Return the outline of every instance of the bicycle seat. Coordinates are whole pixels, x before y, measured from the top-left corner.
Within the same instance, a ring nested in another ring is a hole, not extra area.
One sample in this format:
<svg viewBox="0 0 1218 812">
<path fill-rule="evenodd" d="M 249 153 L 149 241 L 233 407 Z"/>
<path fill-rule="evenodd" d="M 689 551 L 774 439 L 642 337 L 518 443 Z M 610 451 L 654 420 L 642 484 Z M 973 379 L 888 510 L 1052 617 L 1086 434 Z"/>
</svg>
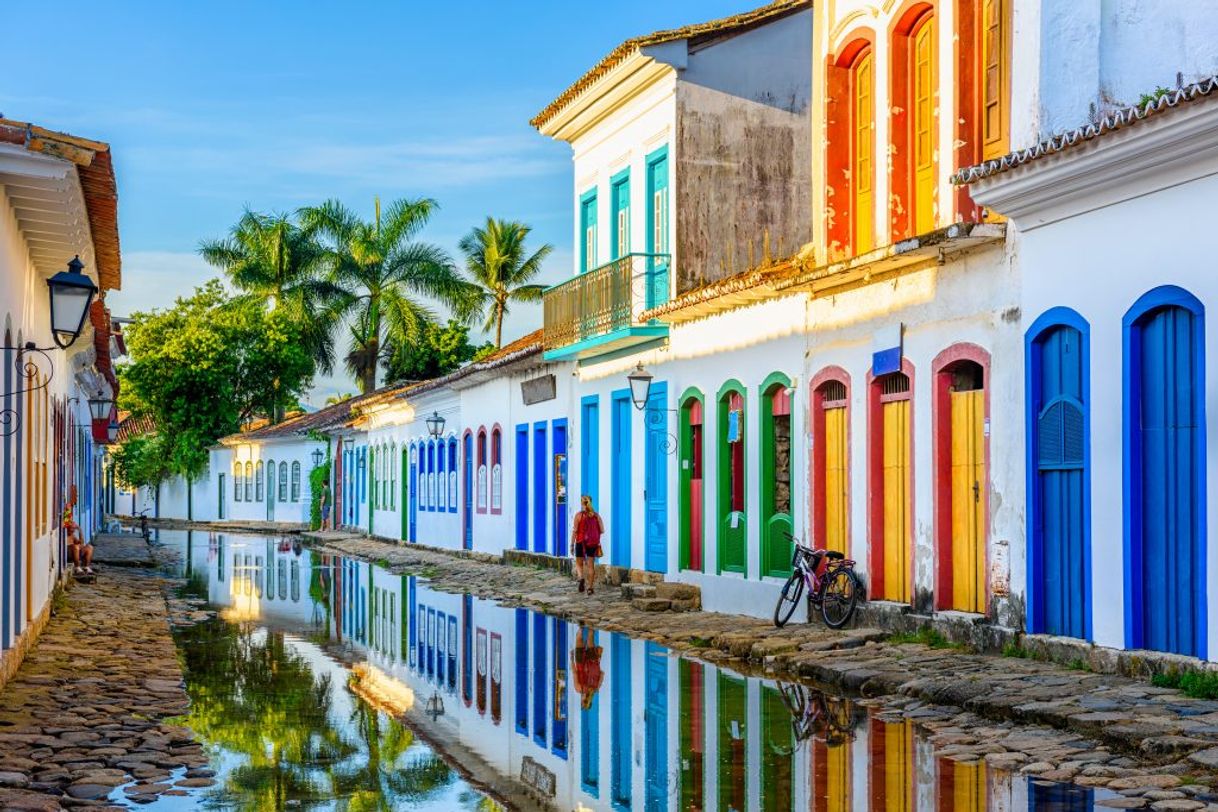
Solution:
<svg viewBox="0 0 1218 812">
<path fill-rule="evenodd" d="M 822 551 L 827 559 L 832 560 L 841 560 L 845 558 L 844 554 L 838 551 L 829 550 Z"/>
</svg>

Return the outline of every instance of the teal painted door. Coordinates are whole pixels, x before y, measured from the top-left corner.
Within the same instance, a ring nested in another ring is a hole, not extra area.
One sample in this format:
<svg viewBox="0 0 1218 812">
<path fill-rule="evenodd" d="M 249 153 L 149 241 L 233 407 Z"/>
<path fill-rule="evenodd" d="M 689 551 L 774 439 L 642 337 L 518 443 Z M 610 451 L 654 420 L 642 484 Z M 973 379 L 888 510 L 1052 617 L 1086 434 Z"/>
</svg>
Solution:
<svg viewBox="0 0 1218 812">
<path fill-rule="evenodd" d="M 667 572 L 668 508 L 668 464 L 671 439 L 668 432 L 667 389 L 666 384 L 653 382 L 650 389 L 645 417 L 645 453 L 644 457 L 645 479 L 646 538 L 645 543 L 646 568 L 652 572 Z"/>
<path fill-rule="evenodd" d="M 624 176 L 614 180 L 611 189 L 611 204 L 613 220 L 611 224 L 611 233 L 610 260 L 616 260 L 628 255 L 630 251 L 630 227 L 629 220 L 630 186 L 628 174 L 623 173 Z"/>
<path fill-rule="evenodd" d="M 633 408 L 628 391 L 614 393 L 612 404 L 611 445 L 611 517 L 609 530 L 610 554 L 611 563 L 616 566 L 629 567 L 631 558 L 631 502 L 630 497 L 631 475 L 631 412 Z"/>
<path fill-rule="evenodd" d="M 647 215 L 648 224 L 647 250 L 652 256 L 648 264 L 647 307 L 652 308 L 669 300 L 669 165 L 666 147 L 648 161 L 648 186 Z"/>
</svg>

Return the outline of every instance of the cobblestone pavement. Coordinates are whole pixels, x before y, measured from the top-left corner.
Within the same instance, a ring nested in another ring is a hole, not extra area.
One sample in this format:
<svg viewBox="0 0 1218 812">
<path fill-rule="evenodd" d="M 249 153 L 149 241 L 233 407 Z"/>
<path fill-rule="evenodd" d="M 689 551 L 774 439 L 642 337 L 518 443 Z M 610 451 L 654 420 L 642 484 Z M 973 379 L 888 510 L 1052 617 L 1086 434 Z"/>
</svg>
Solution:
<svg viewBox="0 0 1218 812">
<path fill-rule="evenodd" d="M 139 535 L 131 533 L 98 533 L 93 538 L 94 553 L 93 561 L 100 564 L 131 567 L 153 567 L 155 563 L 151 546 Z"/>
<path fill-rule="evenodd" d="M 188 705 L 183 676 L 167 620 L 166 581 L 146 572 L 106 567 L 94 583 L 73 585 L 60 600 L 56 612 L 14 679 L 0 693 L 0 809 L 45 810 L 79 807 L 128 808 L 105 800 L 113 793 L 137 803 L 164 794 L 185 795 L 190 788 L 213 784 L 207 758 L 188 729 L 166 723 L 167 718 L 184 713 Z"/>
<path fill-rule="evenodd" d="M 1029 659 L 975 654 L 958 649 L 888 641 L 878 629 L 831 630 L 815 624 L 794 624 L 780 630 L 765 620 L 711 612 L 651 612 L 624 598 L 620 588 L 600 586 L 592 597 L 578 592 L 571 577 L 549 569 L 504 565 L 491 556 L 464 555 L 331 532 L 320 537 L 323 550 L 361 557 L 395 570 L 426 576 L 437 589 L 461 591 L 543 611 L 569 620 L 654 641 L 733 668 L 808 679 L 853 696 L 884 697 L 878 704 L 926 725 L 965 759 L 982 759 L 1052 781 L 1069 781 L 1131 793 L 1123 808 L 1193 809 L 1206 806 L 1192 796 L 1205 796 L 1211 783 L 1218 787 L 1218 702 L 1190 698 L 1178 692 L 1117 675 L 1098 674 Z"/>
</svg>

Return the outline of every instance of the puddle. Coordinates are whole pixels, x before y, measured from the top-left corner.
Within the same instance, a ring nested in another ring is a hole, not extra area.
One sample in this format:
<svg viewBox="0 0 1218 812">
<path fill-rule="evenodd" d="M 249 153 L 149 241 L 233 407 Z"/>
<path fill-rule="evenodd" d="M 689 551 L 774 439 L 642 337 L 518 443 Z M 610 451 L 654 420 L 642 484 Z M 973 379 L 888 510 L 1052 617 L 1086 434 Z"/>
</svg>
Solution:
<svg viewBox="0 0 1218 812">
<path fill-rule="evenodd" d="M 288 539 L 162 530 L 158 540 L 179 552 L 189 591 L 220 609 L 220 615 L 176 634 L 185 661 L 192 708 L 185 720 L 210 752 L 216 784 L 188 798 L 161 798 L 150 808 L 281 809 L 496 809 L 499 805 L 598 810 L 1090 810 L 1101 795 L 1086 788 L 1040 782 L 1018 775 L 943 758 L 909 721 L 889 721 L 843 698 L 676 656 L 658 644 L 590 630 L 544 614 L 431 589 L 422 578 L 393 574 L 371 563 L 313 553 Z"/>
</svg>

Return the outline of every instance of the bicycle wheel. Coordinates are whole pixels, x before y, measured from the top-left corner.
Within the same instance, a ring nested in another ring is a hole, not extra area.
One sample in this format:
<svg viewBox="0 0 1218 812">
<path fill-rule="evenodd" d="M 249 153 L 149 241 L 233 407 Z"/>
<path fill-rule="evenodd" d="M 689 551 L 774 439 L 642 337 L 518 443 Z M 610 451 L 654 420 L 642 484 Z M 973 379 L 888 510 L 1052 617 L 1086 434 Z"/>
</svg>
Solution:
<svg viewBox="0 0 1218 812">
<path fill-rule="evenodd" d="M 784 585 L 775 609 L 774 620 L 776 627 L 781 628 L 788 622 L 798 605 L 804 587 L 802 574 L 797 571 L 791 575 Z"/>
<path fill-rule="evenodd" d="M 856 608 L 858 597 L 858 584 L 853 572 L 846 568 L 837 568 L 829 573 L 824 579 L 820 594 L 821 598 L 821 612 L 823 620 L 828 627 L 836 629 L 841 628 L 848 623 Z"/>
</svg>

